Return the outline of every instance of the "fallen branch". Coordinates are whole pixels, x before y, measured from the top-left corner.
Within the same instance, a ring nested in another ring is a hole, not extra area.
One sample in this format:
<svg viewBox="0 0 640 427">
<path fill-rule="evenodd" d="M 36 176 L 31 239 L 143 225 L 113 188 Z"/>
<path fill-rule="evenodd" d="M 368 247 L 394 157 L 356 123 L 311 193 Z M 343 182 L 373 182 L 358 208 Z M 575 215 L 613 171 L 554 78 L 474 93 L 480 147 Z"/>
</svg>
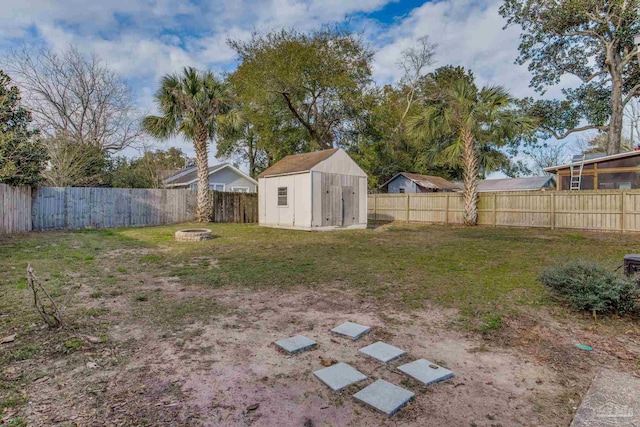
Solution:
<svg viewBox="0 0 640 427">
<path fill-rule="evenodd" d="M 34 305 L 36 309 L 50 328 L 58 328 L 63 325 L 61 313 L 53 299 L 36 277 L 33 269 L 29 263 L 27 269 L 26 280 L 29 287 L 32 290 L 34 298 Z"/>
</svg>

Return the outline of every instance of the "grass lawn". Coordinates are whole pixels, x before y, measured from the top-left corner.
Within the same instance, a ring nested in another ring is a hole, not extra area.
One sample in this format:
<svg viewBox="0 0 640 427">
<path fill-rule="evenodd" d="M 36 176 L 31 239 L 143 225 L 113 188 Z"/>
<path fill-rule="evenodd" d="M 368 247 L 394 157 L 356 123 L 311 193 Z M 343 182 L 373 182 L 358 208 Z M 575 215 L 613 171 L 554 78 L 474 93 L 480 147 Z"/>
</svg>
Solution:
<svg viewBox="0 0 640 427">
<path fill-rule="evenodd" d="M 322 338 L 321 330 L 335 321 L 353 319 L 379 326 L 371 337 L 404 344 L 415 356 L 435 358 L 462 373 L 475 362 L 480 368 L 501 361 L 483 383 L 464 376 L 464 386 L 444 385 L 431 398 L 448 403 L 452 395 L 470 386 L 477 402 L 462 393 L 457 404 L 469 403 L 454 421 L 436 413 L 434 421 L 484 425 L 501 411 L 504 425 L 514 425 L 528 417 L 536 417 L 537 425 L 554 425 L 552 420 L 568 421 L 595 368 L 605 363 L 638 373 L 639 327 L 633 318 L 605 318 L 595 322 L 588 315 L 574 313 L 554 301 L 535 279 L 542 268 L 572 258 L 586 258 L 616 269 L 625 254 L 638 252 L 640 236 L 496 228 L 466 228 L 393 224 L 373 230 L 313 233 L 228 224 L 210 224 L 215 239 L 197 243 L 173 241 L 173 232 L 188 225 L 95 231 L 34 233 L 0 238 L 0 337 L 16 333 L 15 342 L 0 345 L 0 416 L 10 425 L 90 425 L 100 420 L 115 425 L 247 425 L 269 425 L 273 420 L 306 411 L 312 424 L 369 425 L 379 417 L 341 395 L 342 403 L 308 376 L 319 365 L 314 351 L 295 359 L 294 374 L 283 369 L 281 357 L 269 344 L 283 334 L 303 332 Z M 64 309 L 64 329 L 47 331 L 33 308 L 24 277 L 28 262 Z M 203 391 L 230 386 L 241 392 L 256 388 L 256 381 L 265 389 L 252 397 L 259 403 Z M 397 416 L 406 425 L 420 425 L 418 414 L 434 412 L 419 396 L 413 408 Z M 270 410 L 245 410 L 246 405 L 261 403 L 265 407 L 290 391 L 292 402 Z M 592 354 L 579 352 L 573 344 L 587 340 L 599 350 Z M 356 343 L 334 350 L 348 360 Z M 520 402 L 519 409 L 501 407 L 509 395 Z M 257 380 L 240 369 L 243 356 Z M 499 388 L 495 373 L 511 380 Z M 287 378 L 299 381 L 298 388 L 285 387 Z M 313 399 L 320 391 L 328 403 L 325 410 L 322 402 Z M 291 418 L 291 425 L 302 425 L 305 419 Z M 263 343 L 262 351 L 254 354 L 255 342 Z M 514 386 L 532 380 L 533 387 Z M 433 338 L 431 356 L 426 345 Z M 406 385 L 422 392 L 415 384 Z"/>
</svg>

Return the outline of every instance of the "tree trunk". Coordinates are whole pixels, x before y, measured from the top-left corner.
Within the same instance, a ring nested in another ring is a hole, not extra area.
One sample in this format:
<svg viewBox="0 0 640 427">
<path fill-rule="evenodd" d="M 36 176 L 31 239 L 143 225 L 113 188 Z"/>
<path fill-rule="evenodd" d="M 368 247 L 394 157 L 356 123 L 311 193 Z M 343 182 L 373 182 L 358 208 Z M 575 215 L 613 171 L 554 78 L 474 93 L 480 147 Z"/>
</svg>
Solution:
<svg viewBox="0 0 640 427">
<path fill-rule="evenodd" d="M 610 43 L 606 50 L 606 64 L 611 76 L 611 89 L 610 102 L 611 116 L 608 130 L 606 150 L 606 154 L 610 155 L 619 153 L 621 150 L 621 146 L 623 123 L 624 108 L 623 99 L 623 79 L 621 65 L 622 60 L 614 45 Z"/>
<path fill-rule="evenodd" d="M 200 133 L 194 142 L 195 152 L 196 150 L 197 176 L 197 199 L 196 220 L 199 222 L 208 222 L 211 217 L 211 200 L 209 192 L 209 179 L 208 156 L 208 149 L 206 131 L 204 135 Z"/>
<path fill-rule="evenodd" d="M 474 226 L 477 224 L 478 210 L 477 206 L 478 202 L 478 192 L 477 188 L 479 171 L 478 165 L 478 161 L 475 149 L 475 140 L 471 131 L 463 130 L 461 136 L 463 144 L 463 181 L 464 187 L 463 191 L 464 211 L 463 221 L 465 226 Z"/>
</svg>

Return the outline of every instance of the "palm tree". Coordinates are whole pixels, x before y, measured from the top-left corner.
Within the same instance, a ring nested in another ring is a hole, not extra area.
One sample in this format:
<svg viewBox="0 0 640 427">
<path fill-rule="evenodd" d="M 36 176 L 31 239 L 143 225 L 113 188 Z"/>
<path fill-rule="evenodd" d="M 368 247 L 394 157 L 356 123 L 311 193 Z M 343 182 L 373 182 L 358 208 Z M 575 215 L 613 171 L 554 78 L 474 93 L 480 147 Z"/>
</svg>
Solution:
<svg viewBox="0 0 640 427">
<path fill-rule="evenodd" d="M 513 104 L 514 100 L 505 89 L 499 86 L 489 86 L 478 90 L 472 80 L 465 78 L 458 78 L 434 89 L 434 100 L 423 107 L 408 121 L 410 135 L 421 140 L 448 141 L 439 153 L 440 160 L 452 167 L 462 164 L 463 174 L 464 225 L 476 225 L 478 214 L 477 208 L 478 194 L 477 185 L 479 180 L 481 151 L 486 150 L 488 145 L 496 147 L 516 139 L 524 132 L 534 129 L 534 121 L 530 118 L 519 116 L 510 108 Z"/>
<path fill-rule="evenodd" d="M 219 79 L 210 71 L 201 72 L 191 67 L 185 67 L 182 73 L 167 75 L 162 78 L 160 86 L 155 95 L 155 99 L 161 113 L 161 116 L 149 116 L 144 119 L 142 124 L 146 132 L 158 139 L 166 139 L 180 134 L 186 139 L 193 141 L 196 154 L 197 178 L 198 183 L 197 192 L 197 207 L 196 216 L 198 221 L 203 222 L 209 220 L 211 213 L 211 203 L 209 194 L 208 161 L 208 143 L 216 136 L 218 119 L 228 108 L 228 85 Z"/>
</svg>

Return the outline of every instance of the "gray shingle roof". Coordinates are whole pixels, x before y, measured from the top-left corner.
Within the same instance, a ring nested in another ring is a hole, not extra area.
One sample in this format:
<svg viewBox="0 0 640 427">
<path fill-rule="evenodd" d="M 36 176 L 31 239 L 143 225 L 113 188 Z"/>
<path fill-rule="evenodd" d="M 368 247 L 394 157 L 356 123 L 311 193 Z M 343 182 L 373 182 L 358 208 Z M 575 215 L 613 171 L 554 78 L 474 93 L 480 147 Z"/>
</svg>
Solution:
<svg viewBox="0 0 640 427">
<path fill-rule="evenodd" d="M 197 167 L 192 167 L 181 170 L 176 173 L 171 177 L 165 179 L 163 182 L 166 185 L 172 186 L 183 185 L 187 184 L 197 179 Z M 211 166 L 209 168 L 209 174 L 210 174 L 218 170 L 227 165 L 226 163 L 222 163 L 217 165 Z"/>
<path fill-rule="evenodd" d="M 428 189 L 453 190 L 458 190 L 462 187 L 441 177 L 418 174 L 414 173 L 400 172 L 380 186 L 383 187 L 387 185 L 396 178 L 401 175 L 412 181 L 421 187 Z"/>
<path fill-rule="evenodd" d="M 478 183 L 478 192 L 520 191 L 530 191 L 539 190 L 545 186 L 554 177 L 550 176 L 533 176 L 535 177 L 512 178 L 483 180 Z"/>
</svg>

